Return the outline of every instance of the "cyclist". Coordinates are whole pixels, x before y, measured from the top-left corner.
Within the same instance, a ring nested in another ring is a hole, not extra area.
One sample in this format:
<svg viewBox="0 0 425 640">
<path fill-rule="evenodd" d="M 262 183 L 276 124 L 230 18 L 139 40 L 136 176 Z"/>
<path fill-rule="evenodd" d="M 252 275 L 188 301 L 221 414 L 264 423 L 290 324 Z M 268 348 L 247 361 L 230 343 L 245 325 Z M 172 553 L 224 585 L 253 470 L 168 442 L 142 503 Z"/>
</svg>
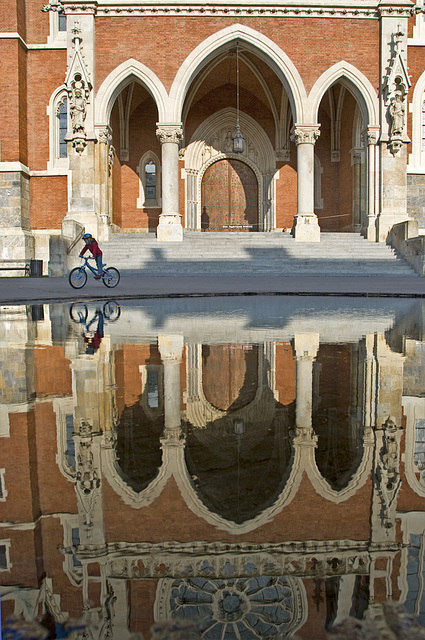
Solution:
<svg viewBox="0 0 425 640">
<path fill-rule="evenodd" d="M 94 258 L 95 258 L 98 272 L 98 275 L 95 276 L 95 279 L 100 279 L 102 275 L 103 269 L 102 256 L 102 252 L 96 240 L 90 233 L 87 233 L 82 236 L 82 239 L 86 242 L 85 246 L 80 253 L 80 257 L 83 257 L 84 253 L 89 250 Z"/>
</svg>

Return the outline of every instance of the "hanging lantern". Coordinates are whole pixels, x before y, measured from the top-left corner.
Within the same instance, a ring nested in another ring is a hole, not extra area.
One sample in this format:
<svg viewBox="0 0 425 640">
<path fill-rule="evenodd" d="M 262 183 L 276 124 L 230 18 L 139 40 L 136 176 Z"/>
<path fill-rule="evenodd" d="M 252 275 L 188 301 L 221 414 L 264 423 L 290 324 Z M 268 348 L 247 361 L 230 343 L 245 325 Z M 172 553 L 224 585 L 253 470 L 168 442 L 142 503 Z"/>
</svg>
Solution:
<svg viewBox="0 0 425 640">
<path fill-rule="evenodd" d="M 236 53 L 237 61 L 237 67 L 236 90 L 237 118 L 237 121 L 235 133 L 232 138 L 233 142 L 233 153 L 243 153 L 245 148 L 245 140 L 242 134 L 240 129 L 239 118 L 239 65 L 238 46 L 238 42 L 237 45 Z"/>
<path fill-rule="evenodd" d="M 236 153 L 242 153 L 244 152 L 245 144 L 245 140 L 241 132 L 239 122 L 238 122 L 236 126 L 236 130 L 235 133 L 232 138 L 233 142 L 233 152 Z"/>
</svg>

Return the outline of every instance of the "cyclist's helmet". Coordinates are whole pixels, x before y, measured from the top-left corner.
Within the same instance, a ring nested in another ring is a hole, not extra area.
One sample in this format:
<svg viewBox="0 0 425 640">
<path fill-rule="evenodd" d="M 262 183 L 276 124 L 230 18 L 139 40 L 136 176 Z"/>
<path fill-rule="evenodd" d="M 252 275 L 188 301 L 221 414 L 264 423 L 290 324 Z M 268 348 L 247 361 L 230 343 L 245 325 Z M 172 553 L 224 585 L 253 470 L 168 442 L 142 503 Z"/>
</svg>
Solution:
<svg viewBox="0 0 425 640">
<path fill-rule="evenodd" d="M 84 240 L 88 240 L 92 238 L 92 235 L 89 233 L 87 233 L 82 236 L 82 237 Z"/>
</svg>

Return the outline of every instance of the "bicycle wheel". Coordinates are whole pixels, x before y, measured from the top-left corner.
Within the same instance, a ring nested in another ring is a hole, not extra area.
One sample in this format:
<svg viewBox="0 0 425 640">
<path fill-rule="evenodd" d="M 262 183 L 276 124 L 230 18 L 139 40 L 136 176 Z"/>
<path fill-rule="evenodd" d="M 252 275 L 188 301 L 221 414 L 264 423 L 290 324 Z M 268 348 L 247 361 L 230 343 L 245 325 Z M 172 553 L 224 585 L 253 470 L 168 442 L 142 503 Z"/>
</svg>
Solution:
<svg viewBox="0 0 425 640">
<path fill-rule="evenodd" d="M 85 304 L 76 302 L 72 304 L 69 310 L 69 313 L 72 320 L 77 323 L 83 323 L 87 320 L 88 312 L 87 306 Z"/>
<path fill-rule="evenodd" d="M 78 267 L 74 267 L 76 268 L 72 269 L 69 275 L 69 282 L 72 287 L 76 289 L 83 288 L 87 281 L 87 275 L 85 271 Z"/>
<path fill-rule="evenodd" d="M 111 300 L 106 303 L 103 308 L 103 314 L 106 320 L 112 322 L 116 321 L 120 317 L 121 311 L 120 307 L 115 301 Z"/>
<path fill-rule="evenodd" d="M 111 268 L 104 269 L 102 278 L 104 285 L 108 287 L 108 288 L 112 288 L 116 287 L 120 280 L 120 273 L 116 268 L 110 267 Z"/>
</svg>

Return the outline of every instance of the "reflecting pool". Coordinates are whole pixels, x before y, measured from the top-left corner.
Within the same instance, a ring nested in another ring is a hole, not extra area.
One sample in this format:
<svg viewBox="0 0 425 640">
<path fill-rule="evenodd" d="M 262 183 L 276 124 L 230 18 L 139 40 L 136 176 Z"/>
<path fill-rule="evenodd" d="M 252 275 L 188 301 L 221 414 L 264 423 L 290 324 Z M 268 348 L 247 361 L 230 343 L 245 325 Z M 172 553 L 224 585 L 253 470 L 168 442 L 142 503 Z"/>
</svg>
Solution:
<svg viewBox="0 0 425 640">
<path fill-rule="evenodd" d="M 71 638 L 128 640 L 178 637 L 211 640 L 249 640 L 279 638 L 326 639 L 330 630 L 348 617 L 371 621 L 382 617 L 384 603 L 399 603 L 425 627 L 425 302 L 413 299 L 378 298 L 244 297 L 120 301 L 0 307 L 0 574 L 2 623 L 11 616 L 40 621 L 53 638 L 66 636 L 66 621 L 79 621 Z M 164 629 L 165 622 L 187 630 L 176 636 Z"/>
</svg>

